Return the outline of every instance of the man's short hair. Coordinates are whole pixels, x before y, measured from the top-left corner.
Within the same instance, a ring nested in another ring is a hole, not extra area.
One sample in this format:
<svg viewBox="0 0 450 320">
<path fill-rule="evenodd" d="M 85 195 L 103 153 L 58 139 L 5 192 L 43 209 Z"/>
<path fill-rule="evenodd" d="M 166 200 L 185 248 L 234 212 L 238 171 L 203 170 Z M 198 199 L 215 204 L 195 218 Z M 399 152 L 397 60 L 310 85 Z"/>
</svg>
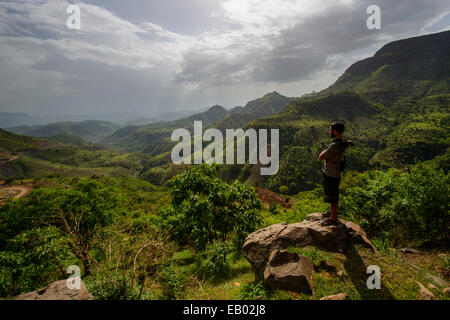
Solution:
<svg viewBox="0 0 450 320">
<path fill-rule="evenodd" d="M 345 125 L 341 122 L 334 122 L 331 124 L 331 128 L 341 134 L 345 131 Z"/>
</svg>

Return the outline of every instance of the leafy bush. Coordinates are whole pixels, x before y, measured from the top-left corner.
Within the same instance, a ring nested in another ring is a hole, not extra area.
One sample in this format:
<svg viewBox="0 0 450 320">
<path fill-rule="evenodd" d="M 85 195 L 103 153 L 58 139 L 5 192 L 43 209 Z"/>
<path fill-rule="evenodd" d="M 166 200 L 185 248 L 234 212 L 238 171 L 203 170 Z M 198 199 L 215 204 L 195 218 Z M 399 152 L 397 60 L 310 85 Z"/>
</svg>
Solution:
<svg viewBox="0 0 450 320">
<path fill-rule="evenodd" d="M 13 181 L 17 179 L 17 177 L 10 177 L 6 179 L 5 182 L 6 185 L 10 185 Z"/>
<path fill-rule="evenodd" d="M 159 272 L 158 279 L 160 284 L 162 288 L 162 293 L 164 298 L 173 299 L 182 298 L 185 293 L 186 287 L 186 283 L 187 281 L 185 276 L 180 270 L 176 268 L 172 265 L 168 265 L 170 266 L 165 267 Z"/>
<path fill-rule="evenodd" d="M 254 282 L 246 284 L 242 287 L 239 294 L 238 299 L 243 300 L 253 300 L 257 298 L 268 299 L 269 295 L 264 286 L 262 283 L 252 283 Z"/>
<path fill-rule="evenodd" d="M 122 277 L 118 277 L 115 274 L 112 282 L 110 277 L 106 277 L 103 273 L 97 273 L 94 277 L 90 277 L 87 281 L 85 279 L 86 285 L 90 293 L 94 296 L 96 300 L 138 300 L 146 297 L 142 295 L 142 287 L 137 283 L 131 281 L 132 276 L 130 272 L 126 272 Z M 119 281 L 121 285 L 116 285 Z"/>
<path fill-rule="evenodd" d="M 206 261 L 205 266 L 205 272 L 206 276 L 211 277 L 218 279 L 223 278 L 229 275 L 230 271 L 230 265 L 226 258 L 229 250 L 229 246 L 227 244 L 220 241 L 217 241 L 208 247 L 206 251 L 205 258 Z"/>
<path fill-rule="evenodd" d="M 279 187 L 279 192 L 282 194 L 287 194 L 289 191 L 288 187 L 284 185 L 283 185 Z"/>
<path fill-rule="evenodd" d="M 29 197 L 18 200 L 9 201 L 5 206 L 0 207 L 0 249 L 4 249 L 7 245 L 7 240 L 15 237 L 22 232 L 38 227 L 47 226 L 55 226 L 61 234 L 67 236 L 67 242 L 73 254 L 83 262 L 85 274 L 90 274 L 90 264 L 89 251 L 92 245 L 92 239 L 97 235 L 98 229 L 112 223 L 120 198 L 116 190 L 94 181 L 83 180 L 76 183 L 74 187 L 69 189 L 65 188 L 41 188 L 32 192 Z"/>
<path fill-rule="evenodd" d="M 13 238 L 8 240 L 4 251 L 0 251 L 0 296 L 16 295 L 23 292 L 31 291 L 61 277 L 67 277 L 65 270 L 69 260 L 74 258 L 66 241 L 61 235 L 57 228 L 50 226 L 51 227 L 36 228 L 22 232 Z"/>
<path fill-rule="evenodd" d="M 263 222 L 260 212 L 261 204 L 253 188 L 245 186 L 236 180 L 229 185 L 215 176 L 218 166 L 204 164 L 198 168 L 190 167 L 172 180 L 171 189 L 173 197 L 173 202 L 159 211 L 161 227 L 169 233 L 175 241 L 181 244 L 192 242 L 198 251 L 203 251 L 210 244 L 216 241 L 226 242 L 229 237 L 233 238 L 236 248 L 240 248 L 248 234 L 256 229 Z"/>
<path fill-rule="evenodd" d="M 149 279 L 156 281 L 158 277 L 158 270 L 169 262 L 174 253 L 174 245 L 168 241 L 166 235 L 149 229 L 143 231 L 136 235 L 124 233 L 117 229 L 117 225 L 113 225 L 104 229 L 100 237 L 97 239 L 96 246 L 91 250 L 93 259 L 95 262 L 93 265 L 92 274 L 84 278 L 87 287 L 96 299 L 115 300 L 128 300 L 149 299 L 151 293 L 147 290 L 146 284 Z"/>
<path fill-rule="evenodd" d="M 450 177 L 434 165 L 424 165 L 420 164 L 413 167 L 406 172 L 395 169 L 391 169 L 386 172 L 367 173 L 360 176 L 353 185 L 348 185 L 344 191 L 340 206 L 340 210 L 345 217 L 358 222 L 370 235 L 389 240 L 392 245 L 408 244 L 419 245 L 427 243 L 449 243 L 449 233 L 448 229 L 449 217 Z"/>
<path fill-rule="evenodd" d="M 275 215 L 280 213 L 279 207 L 281 207 L 275 202 L 271 202 L 273 203 L 270 203 L 269 207 L 269 211 L 270 213 Z"/>
</svg>

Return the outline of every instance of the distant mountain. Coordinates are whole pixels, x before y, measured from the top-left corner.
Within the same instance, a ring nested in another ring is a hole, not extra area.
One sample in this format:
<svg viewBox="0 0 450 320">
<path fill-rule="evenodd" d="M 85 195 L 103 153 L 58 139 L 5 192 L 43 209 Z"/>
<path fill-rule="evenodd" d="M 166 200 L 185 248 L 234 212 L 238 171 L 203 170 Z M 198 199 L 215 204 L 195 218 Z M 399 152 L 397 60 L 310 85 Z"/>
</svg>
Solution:
<svg viewBox="0 0 450 320">
<path fill-rule="evenodd" d="M 450 125 L 450 31 L 392 42 L 385 45 L 374 56 L 355 63 L 330 87 L 320 92 L 293 99 L 272 93 L 248 103 L 244 108 L 240 108 L 211 125 L 220 129 L 229 128 L 280 129 L 280 158 L 278 174 L 271 176 L 260 176 L 258 166 L 248 165 L 221 166 L 220 176 L 227 180 L 238 179 L 278 191 L 281 186 L 286 186 L 291 194 L 315 188 L 321 179 L 321 164 L 316 158 L 330 143 L 328 128 L 332 121 L 343 121 L 346 126 L 345 137 L 352 140 L 356 145 L 347 151 L 347 170 L 363 171 L 373 168 L 406 167 L 419 161 L 435 163 L 448 172 L 450 168 Z M 157 151 L 166 151 L 150 161 L 146 173 L 147 180 L 162 184 L 171 174 L 169 147 Z"/>
<path fill-rule="evenodd" d="M 450 31 L 440 33 L 400 40 L 389 43 L 376 52 L 374 56 L 355 63 L 347 69 L 343 75 L 331 86 L 318 94 L 323 95 L 342 90 L 353 90 L 368 97 L 372 100 L 381 103 L 386 106 L 392 106 L 396 100 L 402 97 L 423 97 L 444 92 L 448 87 L 450 76 Z"/>
<path fill-rule="evenodd" d="M 128 126 L 121 128 L 109 136 L 105 138 L 102 142 L 123 148 L 129 151 L 139 151 L 153 155 L 166 152 L 172 148 L 173 144 L 169 139 L 173 130 L 179 128 L 184 128 L 189 130 L 193 130 L 194 121 L 202 121 L 204 127 L 211 125 L 228 114 L 227 110 L 221 106 L 215 105 L 206 111 L 177 120 L 166 122 L 162 122 L 154 123 L 143 126 Z"/>
<path fill-rule="evenodd" d="M 156 120 L 152 118 L 140 118 L 136 119 L 123 122 L 120 123 L 121 126 L 139 126 L 148 124 L 156 122 Z"/>
<path fill-rule="evenodd" d="M 71 145 L 75 145 L 80 147 L 84 146 L 88 144 L 88 142 L 83 139 L 79 137 L 69 135 L 65 134 L 58 134 L 46 138 L 47 141 L 58 143 Z"/>
<path fill-rule="evenodd" d="M 34 125 L 39 124 L 39 120 L 37 118 L 25 113 L 18 113 L 0 112 L 0 128 L 19 126 Z"/>
<path fill-rule="evenodd" d="M 227 128 L 238 128 L 253 120 L 264 116 L 273 115 L 285 106 L 292 98 L 285 97 L 276 92 L 269 93 L 262 97 L 248 102 L 245 107 L 237 106 L 228 111 L 222 106 L 216 105 L 203 112 L 192 115 L 175 121 L 154 123 L 143 126 L 128 126 L 118 130 L 108 137 L 103 140 L 103 142 L 124 148 L 129 151 L 141 151 L 153 155 L 157 155 L 169 151 L 173 147 L 174 143 L 170 141 L 170 137 L 173 130 L 179 128 L 185 128 L 189 130 L 193 130 L 194 121 L 202 121 L 204 128 L 209 127 L 213 127 L 223 130 Z"/>
<path fill-rule="evenodd" d="M 7 128 L 7 130 L 21 135 L 40 137 L 49 137 L 57 135 L 65 135 L 78 137 L 90 141 L 96 141 L 109 135 L 119 128 L 120 126 L 111 122 L 92 120 L 77 122 L 59 122 L 41 126 L 23 126 Z"/>
<path fill-rule="evenodd" d="M 212 127 L 217 128 L 223 131 L 228 128 L 240 128 L 249 122 L 259 118 L 276 114 L 293 99 L 284 96 L 276 92 L 272 92 L 267 94 L 260 98 L 248 102 L 245 107 L 236 107 L 227 115 L 222 119 L 212 125 Z"/>
<path fill-rule="evenodd" d="M 239 106 L 235 106 L 237 107 L 233 107 L 229 112 L 230 113 L 236 113 L 242 111 L 242 109 L 245 107 Z"/>
<path fill-rule="evenodd" d="M 294 99 L 276 115 L 258 119 L 247 124 L 245 128 L 280 128 L 280 148 L 281 152 L 280 167 L 278 174 L 266 178 L 265 185 L 274 190 L 285 184 L 291 193 L 313 188 L 315 183 L 320 183 L 320 164 L 317 160 L 317 155 L 329 144 L 328 127 L 332 121 L 343 121 L 347 127 L 345 135 L 356 143 L 349 151 L 347 157 L 347 167 L 351 170 L 363 171 L 373 167 L 404 167 L 419 161 L 428 161 L 437 163 L 447 171 L 450 166 L 450 128 L 449 123 L 450 115 L 450 31 L 434 34 L 397 41 L 387 44 L 372 57 L 355 63 L 330 87 L 316 94 Z"/>
<path fill-rule="evenodd" d="M 111 122 L 122 126 L 129 125 L 142 125 L 155 122 L 171 121 L 197 113 L 193 111 L 178 111 L 176 112 L 167 112 L 152 114 L 153 115 L 132 112 L 128 113 L 89 114 L 81 115 L 32 115 L 24 113 L 0 112 L 0 128 L 23 126 L 45 125 L 57 122 L 79 122 L 93 120 Z"/>
</svg>

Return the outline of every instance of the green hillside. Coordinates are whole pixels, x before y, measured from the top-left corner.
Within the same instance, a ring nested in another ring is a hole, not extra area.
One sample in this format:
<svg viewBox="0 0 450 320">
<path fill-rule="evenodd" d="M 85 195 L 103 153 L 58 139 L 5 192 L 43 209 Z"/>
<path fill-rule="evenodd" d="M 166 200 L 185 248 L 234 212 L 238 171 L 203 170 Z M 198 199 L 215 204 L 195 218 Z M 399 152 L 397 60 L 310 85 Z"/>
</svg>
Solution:
<svg viewBox="0 0 450 320">
<path fill-rule="evenodd" d="M 78 146 L 82 146 L 88 144 L 88 142 L 79 137 L 69 135 L 65 134 L 59 134 L 51 136 L 50 136 L 46 138 L 46 140 L 58 143 L 67 144 L 73 144 Z"/>
<path fill-rule="evenodd" d="M 222 165 L 220 176 L 228 181 L 237 179 L 278 191 L 281 186 L 287 187 L 290 194 L 313 188 L 321 179 L 321 164 L 316 157 L 330 142 L 328 127 L 332 121 L 343 121 L 346 125 L 345 137 L 352 140 L 357 144 L 348 151 L 348 169 L 362 172 L 369 169 L 394 167 L 403 168 L 419 161 L 433 162 L 447 170 L 449 166 L 449 141 L 450 71 L 450 32 L 435 34 L 397 41 L 386 45 L 372 57 L 355 63 L 330 87 L 318 93 L 293 99 L 282 96 L 275 92 L 249 102 L 245 107 L 208 126 L 221 129 L 229 128 L 280 129 L 280 170 L 275 176 L 263 177 L 250 165 Z M 129 133 L 132 138 L 125 141 L 132 146 L 135 141 L 148 141 L 146 152 L 157 157 L 145 175 L 154 183 L 164 183 L 175 172 L 168 153 L 173 145 L 167 138 L 174 126 L 161 127 L 154 127 L 152 134 L 140 128 L 132 128 Z M 168 136 L 158 140 L 157 134 Z"/>
<path fill-rule="evenodd" d="M 19 135 L 0 129 L 0 152 L 6 152 L 4 151 L 12 152 L 16 152 L 26 150 L 30 150 L 42 148 L 46 147 L 48 144 L 48 142 L 42 139 L 38 139 L 30 137 L 27 137 Z"/>
<path fill-rule="evenodd" d="M 202 121 L 204 128 L 211 127 L 222 129 L 229 128 L 240 128 L 248 122 L 267 115 L 273 115 L 288 103 L 291 99 L 283 96 L 275 92 L 267 94 L 261 98 L 248 102 L 245 107 L 235 107 L 229 111 L 218 105 L 211 107 L 208 111 L 200 113 L 174 121 L 154 123 L 143 126 L 128 126 L 120 129 L 104 139 L 102 142 L 123 148 L 129 151 L 140 151 L 152 155 L 157 155 L 171 150 L 175 143 L 171 142 L 170 138 L 172 131 L 178 128 L 185 128 L 191 131 L 193 128 L 194 121 Z"/>
<path fill-rule="evenodd" d="M 212 107 L 205 112 L 200 113 L 174 121 L 153 123 L 145 126 L 127 126 L 120 129 L 104 139 L 103 143 L 109 144 L 123 148 L 129 151 L 138 151 L 153 155 L 156 155 L 170 150 L 173 145 L 170 140 L 171 132 L 178 128 L 185 128 L 192 131 L 195 120 L 202 121 L 204 126 L 208 126 L 226 115 L 227 111 L 222 107 L 217 105 Z"/>
<path fill-rule="evenodd" d="M 276 92 L 272 92 L 267 94 L 260 98 L 248 102 L 244 108 L 240 108 L 236 111 L 229 114 L 222 119 L 218 121 L 211 126 L 222 131 L 226 129 L 241 128 L 249 122 L 259 118 L 272 115 L 277 113 L 290 102 L 292 98 L 285 97 Z"/>
<path fill-rule="evenodd" d="M 373 57 L 365 59 L 354 64 L 331 86 L 319 94 L 323 95 L 342 90 L 353 90 L 365 95 L 372 100 L 381 103 L 386 106 L 391 106 L 402 97 L 419 99 L 428 96 L 449 93 L 450 69 L 450 31 L 396 41 L 388 44 L 375 53 Z"/>
<path fill-rule="evenodd" d="M 294 99 L 278 114 L 256 120 L 247 124 L 245 128 L 280 128 L 280 169 L 277 175 L 269 177 L 263 184 L 276 191 L 283 185 L 288 187 L 290 193 L 311 189 L 315 184 L 320 182 L 320 163 L 315 159 L 330 141 L 327 130 L 331 121 L 343 121 L 347 128 L 345 136 L 355 142 L 356 146 L 348 152 L 348 170 L 364 171 L 370 168 L 403 167 L 411 165 L 418 161 L 430 161 L 438 163 L 442 167 L 448 169 L 448 149 L 450 145 L 449 113 L 450 95 L 450 31 L 438 34 L 397 41 L 386 45 L 372 57 L 354 64 L 331 86 L 323 91 L 311 96 Z"/>
<path fill-rule="evenodd" d="M 372 57 L 354 64 L 330 87 L 318 93 L 292 99 L 284 97 L 275 92 L 250 102 L 236 113 L 230 114 L 209 126 L 223 130 L 229 128 L 280 129 L 280 171 L 274 176 L 259 176 L 259 172 L 250 165 L 222 165 L 220 176 L 228 181 L 237 179 L 278 191 L 281 186 L 286 186 L 291 194 L 313 188 L 321 179 L 321 163 L 315 158 L 329 144 L 328 127 L 332 121 L 343 121 L 347 127 L 345 135 L 357 144 L 348 151 L 348 169 L 361 172 L 369 169 L 394 167 L 401 168 L 411 165 L 418 161 L 434 162 L 447 170 L 450 162 L 448 153 L 449 139 L 450 72 L 448 68 L 450 57 L 449 41 L 450 32 L 397 41 L 386 45 Z M 145 175 L 154 183 L 164 183 L 176 171 L 170 163 L 169 151 L 173 145 L 167 138 L 154 142 L 155 133 L 146 139 L 151 142 L 147 147 L 147 151 L 158 159 Z M 263 110 L 270 110 L 274 115 L 266 115 Z M 421 72 L 417 71 L 417 65 L 422 63 Z M 416 53 L 409 56 L 408 52 Z"/>
<path fill-rule="evenodd" d="M 109 135 L 119 128 L 120 126 L 111 122 L 94 120 L 87 120 L 89 121 L 73 122 L 59 122 L 41 126 L 24 126 L 8 128 L 6 130 L 22 135 L 38 137 L 49 137 L 57 135 L 68 135 L 78 137 L 90 141 L 96 141 Z"/>
<path fill-rule="evenodd" d="M 166 299 L 317 300 L 330 295 L 343 294 L 350 300 L 424 299 L 422 284 L 434 299 L 447 300 L 450 280 L 449 232 L 450 158 L 450 69 L 449 32 L 398 41 L 386 45 L 372 57 L 353 64 L 332 86 L 318 93 L 298 98 L 286 98 L 274 92 L 229 111 L 217 105 L 204 112 L 174 121 L 123 127 L 106 136 L 100 144 L 85 141 L 79 135 L 92 131 L 102 135 L 112 128 L 106 123 L 60 123 L 57 127 L 45 126 L 48 138 L 34 138 L 0 130 L 0 178 L 7 188 L 26 186 L 30 193 L 16 199 L 6 196 L 0 199 L 0 299 L 6 299 L 44 287 L 54 281 L 67 279 L 67 266 L 76 265 L 89 292 L 98 300 Z M 302 222 L 312 213 L 326 211 L 329 207 L 323 200 L 319 154 L 331 141 L 327 128 L 332 121 L 343 121 L 346 126 L 345 136 L 356 144 L 346 152 L 347 164 L 340 186 L 339 217 L 356 224 L 353 235 L 346 243 L 346 251 L 336 252 L 315 244 L 311 246 L 300 243 L 313 235 L 333 242 L 343 240 L 335 225 L 306 231 L 298 226 L 285 233 L 278 229 L 275 242 L 265 231 L 259 233 L 261 244 L 247 247 L 255 252 L 255 259 L 267 259 L 257 253 L 297 238 L 296 244 L 283 249 L 308 257 L 314 265 L 311 294 L 271 289 L 258 279 L 250 262 L 243 255 L 243 244 L 250 233 L 277 224 Z M 203 127 L 271 129 L 280 129 L 280 168 L 275 176 L 259 176 L 259 165 L 174 165 L 170 158 L 172 130 L 179 128 L 192 129 L 195 120 L 203 120 Z M 369 289 L 367 267 L 376 265 L 381 268 L 380 290 Z M 365 238 L 358 225 L 364 230 L 371 243 L 370 249 L 355 240 L 359 237 Z"/>
</svg>

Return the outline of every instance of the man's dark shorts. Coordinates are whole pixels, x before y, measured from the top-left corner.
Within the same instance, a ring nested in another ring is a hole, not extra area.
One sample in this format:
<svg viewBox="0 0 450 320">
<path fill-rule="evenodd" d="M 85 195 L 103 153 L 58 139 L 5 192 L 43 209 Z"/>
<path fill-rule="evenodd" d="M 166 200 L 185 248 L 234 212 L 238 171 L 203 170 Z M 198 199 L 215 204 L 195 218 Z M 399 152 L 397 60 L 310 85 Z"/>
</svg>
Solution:
<svg viewBox="0 0 450 320">
<path fill-rule="evenodd" d="M 341 178 L 339 177 L 332 177 L 328 176 L 323 173 L 323 181 L 324 197 L 324 201 L 328 203 L 337 203 L 339 200 L 339 186 Z"/>
</svg>

